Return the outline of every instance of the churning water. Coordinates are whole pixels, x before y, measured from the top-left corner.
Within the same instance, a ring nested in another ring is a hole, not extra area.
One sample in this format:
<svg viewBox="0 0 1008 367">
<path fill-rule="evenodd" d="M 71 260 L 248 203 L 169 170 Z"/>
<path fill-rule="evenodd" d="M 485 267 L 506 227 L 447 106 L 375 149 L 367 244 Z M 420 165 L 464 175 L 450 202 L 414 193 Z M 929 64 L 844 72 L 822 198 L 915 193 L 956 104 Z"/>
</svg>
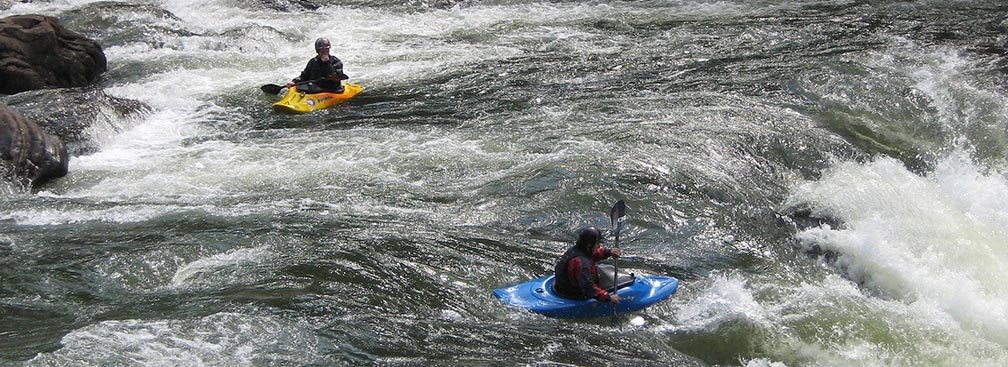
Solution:
<svg viewBox="0 0 1008 367">
<path fill-rule="evenodd" d="M 1008 230 L 1006 43 L 1008 7 L 999 1 L 862 2 L 858 1 L 284 1 L 1 1 L 0 16 L 35 13 L 59 17 L 65 26 L 102 43 L 110 65 L 99 86 L 109 95 L 137 100 L 151 108 L 126 116 L 112 114 L 86 132 L 94 149 L 71 159 L 69 175 L 36 191 L 10 190 L 0 195 L 0 362 L 20 366 L 91 365 L 237 366 L 314 365 L 495 365 L 1002 366 L 1008 364 Z M 618 320 L 556 321 L 507 307 L 493 298 L 491 290 L 545 274 L 582 225 L 608 226 L 608 207 L 621 198 L 630 206 L 621 269 L 682 278 L 681 291 L 668 301 Z M 301 71 L 316 37 L 328 37 L 352 80 L 366 85 L 365 93 L 341 106 L 304 116 L 275 115 L 259 85 L 284 83 Z"/>
</svg>

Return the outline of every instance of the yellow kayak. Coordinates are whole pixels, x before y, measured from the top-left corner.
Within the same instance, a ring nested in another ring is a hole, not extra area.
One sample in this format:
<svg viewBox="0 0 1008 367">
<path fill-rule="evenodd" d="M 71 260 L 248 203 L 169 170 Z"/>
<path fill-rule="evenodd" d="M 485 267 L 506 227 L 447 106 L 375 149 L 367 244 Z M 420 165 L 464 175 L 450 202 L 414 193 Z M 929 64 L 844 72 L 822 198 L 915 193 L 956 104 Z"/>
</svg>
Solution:
<svg viewBox="0 0 1008 367">
<path fill-rule="evenodd" d="M 344 91 L 341 93 L 335 93 L 327 92 L 306 94 L 298 90 L 296 86 L 290 88 L 281 100 L 271 105 L 275 111 L 287 113 L 298 114 L 306 113 L 327 108 L 333 105 L 347 100 L 353 97 L 359 93 L 365 88 L 362 85 L 353 83 L 343 83 Z"/>
</svg>

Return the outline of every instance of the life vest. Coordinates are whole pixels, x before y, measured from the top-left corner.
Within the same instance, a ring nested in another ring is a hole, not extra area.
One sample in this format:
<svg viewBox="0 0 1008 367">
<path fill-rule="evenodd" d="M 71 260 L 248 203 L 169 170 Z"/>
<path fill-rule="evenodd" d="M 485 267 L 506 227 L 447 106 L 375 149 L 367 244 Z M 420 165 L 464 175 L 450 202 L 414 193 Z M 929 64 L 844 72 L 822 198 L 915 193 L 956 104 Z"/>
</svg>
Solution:
<svg viewBox="0 0 1008 367">
<path fill-rule="evenodd" d="M 557 262 L 554 269 L 555 280 L 553 285 L 554 291 L 564 297 L 574 299 L 586 299 L 593 298 L 601 300 L 608 300 L 608 293 L 598 286 L 598 271 L 592 256 L 586 254 L 576 246 L 571 246 L 560 258 Z M 589 279 L 583 279 L 587 273 Z"/>
</svg>

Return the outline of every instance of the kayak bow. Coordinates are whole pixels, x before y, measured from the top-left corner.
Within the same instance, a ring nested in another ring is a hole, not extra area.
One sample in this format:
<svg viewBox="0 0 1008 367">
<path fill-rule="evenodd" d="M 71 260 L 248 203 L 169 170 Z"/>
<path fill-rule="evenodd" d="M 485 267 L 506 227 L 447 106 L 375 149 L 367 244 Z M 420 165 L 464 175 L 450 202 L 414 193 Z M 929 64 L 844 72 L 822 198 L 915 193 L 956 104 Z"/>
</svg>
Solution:
<svg viewBox="0 0 1008 367">
<path fill-rule="evenodd" d="M 275 111 L 280 112 L 296 114 L 301 114 L 327 108 L 338 103 L 345 101 L 355 96 L 364 89 L 362 85 L 353 83 L 343 83 L 344 89 L 342 93 L 323 92 L 319 93 L 304 93 L 298 90 L 297 86 L 291 87 L 281 100 L 273 104 L 272 107 Z"/>
</svg>

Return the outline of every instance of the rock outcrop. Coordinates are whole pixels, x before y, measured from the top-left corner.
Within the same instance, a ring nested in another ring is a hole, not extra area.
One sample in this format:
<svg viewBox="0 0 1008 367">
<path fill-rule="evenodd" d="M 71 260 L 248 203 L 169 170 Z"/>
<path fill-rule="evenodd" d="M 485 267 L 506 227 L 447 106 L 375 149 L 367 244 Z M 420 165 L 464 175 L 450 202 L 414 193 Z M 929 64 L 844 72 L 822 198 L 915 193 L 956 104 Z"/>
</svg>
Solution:
<svg viewBox="0 0 1008 367">
<path fill-rule="evenodd" d="M 43 184 L 52 179 L 67 175 L 69 158 L 65 144 L 57 137 L 41 129 L 37 123 L 28 119 L 21 114 L 0 104 L 0 174 L 6 180 L 20 183 L 26 186 L 35 186 Z"/>
<path fill-rule="evenodd" d="M 0 19 L 0 94 L 13 94 L 29 90 L 50 88 L 79 87 L 89 85 L 102 73 L 107 70 L 107 61 L 100 45 L 95 41 L 84 37 L 61 26 L 56 18 L 39 15 L 20 15 Z"/>
<path fill-rule="evenodd" d="M 39 15 L 20 15 L 0 19 L 0 95 L 8 95 L 38 89 L 81 87 L 91 85 L 107 68 L 107 61 L 99 44 L 61 26 L 56 18 Z M 0 103 L 0 177 L 9 182 L 16 182 L 26 187 L 39 186 L 52 179 L 65 176 L 68 169 L 68 149 L 61 138 L 44 129 L 34 120 Z M 40 100 L 51 108 L 58 101 Z M 82 127 L 75 127 L 73 131 L 82 131 Z"/>
</svg>

